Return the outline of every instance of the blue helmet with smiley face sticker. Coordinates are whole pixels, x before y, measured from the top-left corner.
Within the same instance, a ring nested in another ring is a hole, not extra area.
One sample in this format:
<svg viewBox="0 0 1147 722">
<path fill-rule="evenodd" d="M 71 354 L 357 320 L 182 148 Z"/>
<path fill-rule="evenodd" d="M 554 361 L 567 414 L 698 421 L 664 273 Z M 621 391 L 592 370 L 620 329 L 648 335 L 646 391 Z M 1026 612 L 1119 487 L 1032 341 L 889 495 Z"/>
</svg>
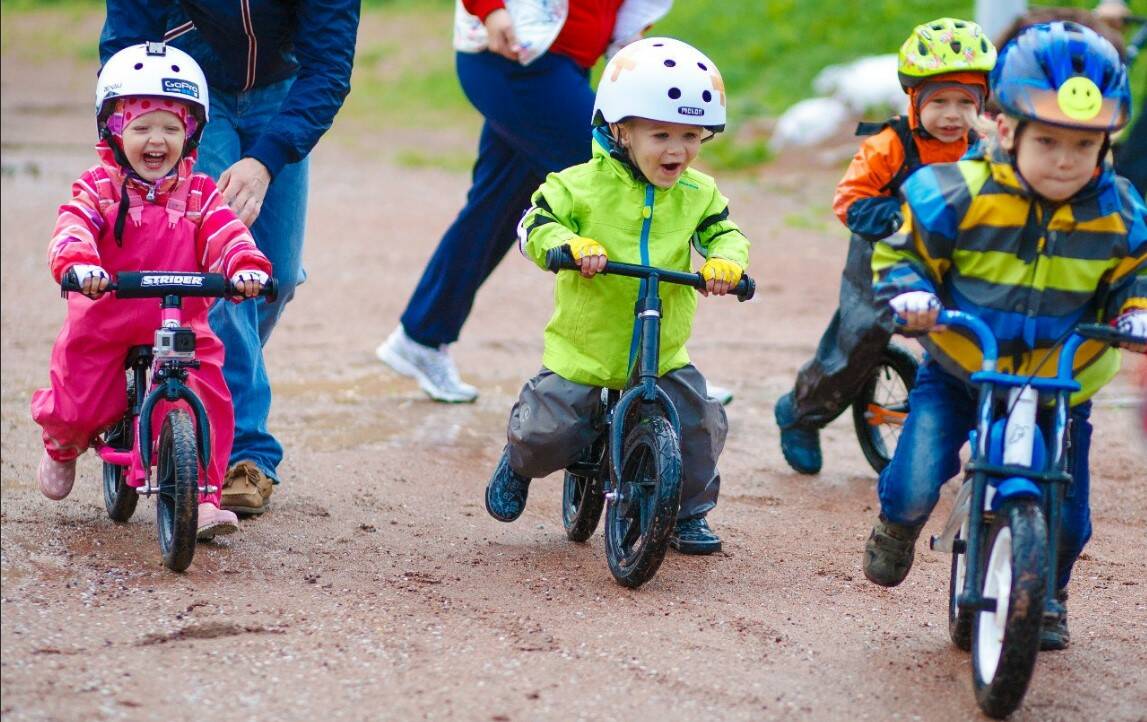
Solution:
<svg viewBox="0 0 1147 722">
<path fill-rule="evenodd" d="M 1055 22 L 1031 26 L 1018 35 L 1002 49 L 990 77 L 991 89 L 1004 113 L 1023 119 L 1038 121 L 1064 127 L 1112 132 L 1124 127 L 1129 120 L 1131 99 L 1127 70 L 1118 52 L 1110 42 L 1091 29 L 1073 22 Z"/>
</svg>

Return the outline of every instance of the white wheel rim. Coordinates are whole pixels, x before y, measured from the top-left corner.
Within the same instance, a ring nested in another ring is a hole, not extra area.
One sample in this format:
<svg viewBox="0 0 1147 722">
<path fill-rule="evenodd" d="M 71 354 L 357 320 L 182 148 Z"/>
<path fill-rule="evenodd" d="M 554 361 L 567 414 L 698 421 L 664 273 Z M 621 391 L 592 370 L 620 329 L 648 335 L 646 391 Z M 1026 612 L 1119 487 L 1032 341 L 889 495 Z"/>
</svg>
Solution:
<svg viewBox="0 0 1147 722">
<path fill-rule="evenodd" d="M 987 683 L 994 678 L 1002 651 L 1010 598 L 1012 575 L 1012 539 L 1009 527 L 1005 527 L 998 533 L 993 544 L 985 573 L 983 597 L 996 599 L 996 608 L 994 612 L 983 611 L 979 612 L 975 653 L 982 678 Z"/>
</svg>

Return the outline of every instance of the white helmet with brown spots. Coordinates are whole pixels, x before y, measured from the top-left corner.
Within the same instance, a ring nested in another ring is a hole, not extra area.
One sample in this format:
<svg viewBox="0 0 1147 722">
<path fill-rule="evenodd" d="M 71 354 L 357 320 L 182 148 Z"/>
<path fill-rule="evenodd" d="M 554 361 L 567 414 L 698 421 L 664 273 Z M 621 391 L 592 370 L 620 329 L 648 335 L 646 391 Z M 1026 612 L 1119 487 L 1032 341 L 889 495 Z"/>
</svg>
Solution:
<svg viewBox="0 0 1147 722">
<path fill-rule="evenodd" d="M 723 131 L 726 121 L 726 100 L 724 83 L 717 67 L 709 58 L 688 44 L 672 38 L 654 37 L 640 40 L 623 47 L 606 65 L 597 90 L 592 123 L 598 125 L 618 122 L 629 117 L 639 117 L 658 121 L 700 126 L 715 132 Z"/>
</svg>

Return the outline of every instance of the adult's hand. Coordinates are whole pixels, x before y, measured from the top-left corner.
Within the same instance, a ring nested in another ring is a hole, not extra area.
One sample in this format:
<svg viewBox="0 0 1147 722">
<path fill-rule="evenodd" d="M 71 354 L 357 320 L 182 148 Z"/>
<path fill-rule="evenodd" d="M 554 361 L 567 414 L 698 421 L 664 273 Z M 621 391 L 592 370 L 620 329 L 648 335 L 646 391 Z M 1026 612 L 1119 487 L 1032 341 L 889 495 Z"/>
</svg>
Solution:
<svg viewBox="0 0 1147 722">
<path fill-rule="evenodd" d="M 260 161 L 250 157 L 244 157 L 229 168 L 219 178 L 218 189 L 228 204 L 244 224 L 251 226 L 258 217 L 271 180 L 270 173 Z"/>
<path fill-rule="evenodd" d="M 517 39 L 510 14 L 505 8 L 500 8 L 488 14 L 484 23 L 487 31 L 489 50 L 513 61 L 518 61 L 521 48 Z"/>
</svg>

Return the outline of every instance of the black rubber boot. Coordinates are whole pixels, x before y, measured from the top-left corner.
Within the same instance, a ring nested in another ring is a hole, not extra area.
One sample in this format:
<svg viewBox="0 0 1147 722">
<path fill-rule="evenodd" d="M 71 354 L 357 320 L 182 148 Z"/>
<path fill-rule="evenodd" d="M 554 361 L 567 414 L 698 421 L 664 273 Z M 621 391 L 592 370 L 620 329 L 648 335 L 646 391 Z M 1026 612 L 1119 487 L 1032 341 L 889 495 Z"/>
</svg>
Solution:
<svg viewBox="0 0 1147 722">
<path fill-rule="evenodd" d="M 514 472 L 510 467 L 508 457 L 508 449 L 504 449 L 501 457 L 486 488 L 485 503 L 488 513 L 494 518 L 503 522 L 512 522 L 518 518 L 524 510 L 528 494 L 530 479 Z"/>
<path fill-rule="evenodd" d="M 811 475 L 817 474 L 822 466 L 822 455 L 819 439 L 819 429 L 814 426 L 796 424 L 793 393 L 789 392 L 777 401 L 774 411 L 775 419 L 779 427 L 782 452 L 785 459 L 794 470 L 802 474 Z"/>
</svg>

